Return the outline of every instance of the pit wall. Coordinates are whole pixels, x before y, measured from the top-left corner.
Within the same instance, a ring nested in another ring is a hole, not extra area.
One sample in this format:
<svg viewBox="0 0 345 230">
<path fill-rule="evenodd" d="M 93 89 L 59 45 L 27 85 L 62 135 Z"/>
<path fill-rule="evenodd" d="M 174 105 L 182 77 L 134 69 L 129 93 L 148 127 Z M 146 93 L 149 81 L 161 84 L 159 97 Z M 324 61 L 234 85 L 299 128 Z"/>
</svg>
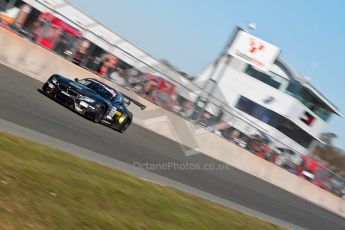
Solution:
<svg viewBox="0 0 345 230">
<path fill-rule="evenodd" d="M 0 29 L 0 62 L 43 82 L 47 80 L 52 74 L 60 74 L 72 79 L 76 78 L 93 77 L 105 82 L 110 85 L 147 106 L 145 110 L 141 111 L 138 107 L 131 105 L 130 108 L 134 115 L 134 123 L 177 142 L 181 143 L 181 147 L 186 151 L 186 157 L 196 153 L 187 151 L 184 146 L 197 150 L 213 158 L 223 162 L 273 184 L 302 198 L 338 214 L 345 217 L 345 201 L 338 197 L 326 191 L 303 179 L 298 177 L 279 167 L 256 156 L 248 151 L 202 128 L 198 128 L 191 123 L 174 114 L 167 111 L 129 91 L 92 73 L 85 69 L 79 67 L 48 50 L 4 29 Z"/>
</svg>

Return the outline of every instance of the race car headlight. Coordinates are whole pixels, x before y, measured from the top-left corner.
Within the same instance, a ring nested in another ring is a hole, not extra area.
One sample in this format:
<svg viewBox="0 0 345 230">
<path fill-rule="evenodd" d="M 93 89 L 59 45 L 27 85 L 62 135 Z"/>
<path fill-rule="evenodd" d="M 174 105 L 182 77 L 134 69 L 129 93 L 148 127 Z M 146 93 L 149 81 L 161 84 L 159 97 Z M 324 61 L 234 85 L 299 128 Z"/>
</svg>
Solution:
<svg viewBox="0 0 345 230">
<path fill-rule="evenodd" d="M 118 121 L 120 122 L 118 123 L 123 123 L 123 122 L 125 119 L 125 117 L 121 116 Z"/>
<path fill-rule="evenodd" d="M 52 83 L 57 84 L 57 80 L 54 76 L 51 80 Z"/>
<path fill-rule="evenodd" d="M 77 98 L 84 101 L 85 101 L 89 103 L 94 103 L 95 101 L 95 100 L 85 96 L 81 96 Z"/>
</svg>

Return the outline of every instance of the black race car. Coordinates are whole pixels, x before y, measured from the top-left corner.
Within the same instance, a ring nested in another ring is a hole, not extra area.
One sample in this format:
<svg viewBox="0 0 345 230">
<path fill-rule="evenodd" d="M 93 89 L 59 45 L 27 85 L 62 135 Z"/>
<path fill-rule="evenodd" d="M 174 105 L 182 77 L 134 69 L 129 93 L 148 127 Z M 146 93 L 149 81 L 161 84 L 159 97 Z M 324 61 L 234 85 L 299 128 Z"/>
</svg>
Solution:
<svg viewBox="0 0 345 230">
<path fill-rule="evenodd" d="M 128 128 L 132 121 L 133 115 L 126 107 L 132 102 L 138 106 L 143 110 L 146 106 L 123 94 L 104 83 L 92 78 L 80 79 L 71 80 L 60 75 L 55 74 L 50 77 L 46 83 L 42 87 L 41 92 L 53 98 L 79 113 L 87 117 L 97 123 L 103 123 L 122 133 Z"/>
</svg>

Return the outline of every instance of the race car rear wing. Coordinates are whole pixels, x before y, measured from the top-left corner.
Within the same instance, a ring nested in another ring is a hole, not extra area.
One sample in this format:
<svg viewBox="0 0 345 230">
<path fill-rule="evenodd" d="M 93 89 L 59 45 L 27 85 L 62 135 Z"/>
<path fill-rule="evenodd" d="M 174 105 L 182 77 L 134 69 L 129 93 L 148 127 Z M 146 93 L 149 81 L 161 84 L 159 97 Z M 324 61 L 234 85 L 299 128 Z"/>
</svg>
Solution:
<svg viewBox="0 0 345 230">
<path fill-rule="evenodd" d="M 125 100 L 125 103 L 128 105 L 132 102 L 136 105 L 142 109 L 140 110 L 143 110 L 147 107 L 136 100 L 124 94 L 122 94 Z"/>
</svg>

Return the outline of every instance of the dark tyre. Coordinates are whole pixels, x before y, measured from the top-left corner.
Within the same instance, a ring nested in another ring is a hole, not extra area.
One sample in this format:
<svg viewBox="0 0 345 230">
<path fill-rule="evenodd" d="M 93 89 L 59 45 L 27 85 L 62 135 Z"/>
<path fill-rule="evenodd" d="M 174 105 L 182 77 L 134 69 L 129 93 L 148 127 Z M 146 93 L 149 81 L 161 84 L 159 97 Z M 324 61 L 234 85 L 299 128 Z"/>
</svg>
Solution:
<svg viewBox="0 0 345 230">
<path fill-rule="evenodd" d="M 119 132 L 122 133 L 126 130 L 127 130 L 127 129 L 130 125 L 131 124 L 131 120 L 127 118 L 128 119 L 125 119 L 119 129 Z"/>
<path fill-rule="evenodd" d="M 39 92 L 51 98 L 55 98 L 55 90 L 51 90 L 48 86 L 48 83 L 45 83 L 40 90 L 39 88 L 38 90 Z"/>
<path fill-rule="evenodd" d="M 41 91 L 42 93 L 47 94 L 51 94 L 50 88 L 48 87 L 48 83 L 46 83 L 42 86 Z"/>
<path fill-rule="evenodd" d="M 104 115 L 105 109 L 104 105 L 100 104 L 102 105 L 97 105 L 95 111 L 93 115 L 93 119 L 92 120 L 96 123 L 98 123 L 103 119 Z"/>
</svg>

